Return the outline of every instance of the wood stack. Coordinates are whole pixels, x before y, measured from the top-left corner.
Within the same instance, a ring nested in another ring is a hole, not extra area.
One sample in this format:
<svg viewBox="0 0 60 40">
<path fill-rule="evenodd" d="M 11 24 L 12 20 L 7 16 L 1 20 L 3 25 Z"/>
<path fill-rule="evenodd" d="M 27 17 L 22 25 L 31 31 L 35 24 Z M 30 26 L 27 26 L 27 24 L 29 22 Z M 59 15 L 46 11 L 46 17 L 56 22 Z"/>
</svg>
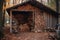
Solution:
<svg viewBox="0 0 60 40">
<path fill-rule="evenodd" d="M 29 31 L 29 26 L 26 24 L 22 24 L 19 26 L 20 32 L 25 32 Z"/>
<path fill-rule="evenodd" d="M 45 20 L 44 22 L 43 16 L 37 15 L 35 17 L 35 31 L 40 32 L 44 29 L 45 25 Z"/>
</svg>

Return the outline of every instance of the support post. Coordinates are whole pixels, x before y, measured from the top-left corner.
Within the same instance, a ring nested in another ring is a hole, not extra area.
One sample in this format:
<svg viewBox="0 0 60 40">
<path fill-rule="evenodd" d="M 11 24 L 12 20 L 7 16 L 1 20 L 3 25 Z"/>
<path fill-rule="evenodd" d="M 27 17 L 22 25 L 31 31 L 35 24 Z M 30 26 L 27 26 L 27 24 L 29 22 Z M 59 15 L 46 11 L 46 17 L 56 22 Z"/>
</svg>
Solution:
<svg viewBox="0 0 60 40">
<path fill-rule="evenodd" d="M 0 40 L 1 40 L 1 37 L 2 39 L 4 35 L 3 34 L 3 26 L 4 28 L 3 19 L 3 0 L 0 0 Z"/>
<path fill-rule="evenodd" d="M 12 11 L 10 11 L 10 33 L 12 33 Z"/>
</svg>

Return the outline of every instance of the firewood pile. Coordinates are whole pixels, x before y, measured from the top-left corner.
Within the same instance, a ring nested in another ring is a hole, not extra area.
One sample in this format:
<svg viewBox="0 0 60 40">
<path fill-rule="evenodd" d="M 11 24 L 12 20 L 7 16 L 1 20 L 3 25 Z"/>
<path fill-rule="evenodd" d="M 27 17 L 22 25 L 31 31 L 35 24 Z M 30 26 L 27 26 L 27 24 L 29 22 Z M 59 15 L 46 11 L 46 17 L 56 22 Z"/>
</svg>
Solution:
<svg viewBox="0 0 60 40">
<path fill-rule="evenodd" d="M 36 14 L 35 21 L 35 31 L 38 31 L 36 32 L 41 31 L 46 27 L 45 22 L 43 18 L 43 16 L 42 18 L 39 14 L 38 17 Z"/>
<path fill-rule="evenodd" d="M 19 26 L 20 32 L 28 32 L 29 30 L 29 26 L 26 24 L 22 24 Z"/>
<path fill-rule="evenodd" d="M 4 26 L 4 34 L 6 34 L 10 33 L 10 24 L 6 24 L 8 25 Z"/>
<path fill-rule="evenodd" d="M 56 32 L 55 28 L 51 27 L 46 27 L 45 29 L 44 27 L 44 31 L 49 32 Z"/>
<path fill-rule="evenodd" d="M 52 33 L 50 32 L 49 31 L 48 38 L 52 40 L 57 40 L 57 37 L 55 32 Z"/>
</svg>

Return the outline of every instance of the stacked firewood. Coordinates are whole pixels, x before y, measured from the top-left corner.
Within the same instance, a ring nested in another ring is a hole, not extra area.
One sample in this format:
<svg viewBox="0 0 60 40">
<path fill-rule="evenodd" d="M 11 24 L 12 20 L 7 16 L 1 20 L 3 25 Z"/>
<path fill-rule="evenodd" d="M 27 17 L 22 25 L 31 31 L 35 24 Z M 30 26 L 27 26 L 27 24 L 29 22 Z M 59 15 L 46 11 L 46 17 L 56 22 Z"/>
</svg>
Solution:
<svg viewBox="0 0 60 40">
<path fill-rule="evenodd" d="M 36 32 L 40 32 L 44 29 L 45 25 L 45 20 L 44 22 L 43 16 L 37 15 L 35 17 L 35 30 Z"/>
<path fill-rule="evenodd" d="M 5 23 L 4 26 L 4 34 L 6 34 L 10 33 L 10 23 Z"/>
<path fill-rule="evenodd" d="M 26 24 L 22 24 L 19 26 L 20 32 L 25 32 L 29 31 L 29 26 Z"/>
</svg>

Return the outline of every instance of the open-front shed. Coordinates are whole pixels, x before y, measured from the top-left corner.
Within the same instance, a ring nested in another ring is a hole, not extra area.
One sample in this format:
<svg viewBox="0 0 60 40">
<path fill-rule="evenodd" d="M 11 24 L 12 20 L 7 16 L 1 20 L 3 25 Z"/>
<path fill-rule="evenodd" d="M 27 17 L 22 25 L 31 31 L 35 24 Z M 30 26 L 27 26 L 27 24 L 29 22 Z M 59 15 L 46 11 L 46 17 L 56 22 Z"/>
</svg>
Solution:
<svg viewBox="0 0 60 40">
<path fill-rule="evenodd" d="M 11 24 L 10 30 L 14 29 L 15 28 L 19 29 L 20 32 L 30 31 L 34 31 L 32 30 L 36 31 L 40 31 L 44 29 L 46 27 L 55 27 L 58 22 L 58 13 L 54 11 L 48 7 L 36 1 L 29 1 L 19 4 L 7 9 L 7 11 L 10 17 L 10 26 Z"/>
</svg>

